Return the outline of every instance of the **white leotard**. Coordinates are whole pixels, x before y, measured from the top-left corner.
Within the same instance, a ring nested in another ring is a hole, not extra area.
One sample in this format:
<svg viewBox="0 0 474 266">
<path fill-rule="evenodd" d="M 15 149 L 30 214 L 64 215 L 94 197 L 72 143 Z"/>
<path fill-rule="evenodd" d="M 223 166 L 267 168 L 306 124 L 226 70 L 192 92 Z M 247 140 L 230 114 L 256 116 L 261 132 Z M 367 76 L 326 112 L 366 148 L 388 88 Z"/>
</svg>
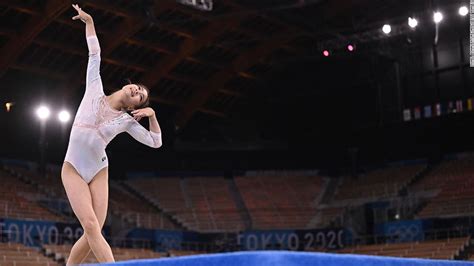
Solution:
<svg viewBox="0 0 474 266">
<path fill-rule="evenodd" d="M 162 145 L 161 133 L 152 132 L 146 129 L 142 126 L 131 116 L 124 111 L 119 111 L 112 108 L 106 100 L 100 75 L 100 47 L 99 42 L 96 36 L 89 36 L 87 39 L 89 54 L 86 79 L 86 90 L 75 117 L 65 158 L 65 161 L 70 163 L 87 183 L 91 182 L 94 176 L 103 168 L 108 166 L 108 161 L 105 149 L 108 143 L 117 135 L 123 132 L 127 132 L 138 141 L 151 147 L 158 148 Z"/>
</svg>

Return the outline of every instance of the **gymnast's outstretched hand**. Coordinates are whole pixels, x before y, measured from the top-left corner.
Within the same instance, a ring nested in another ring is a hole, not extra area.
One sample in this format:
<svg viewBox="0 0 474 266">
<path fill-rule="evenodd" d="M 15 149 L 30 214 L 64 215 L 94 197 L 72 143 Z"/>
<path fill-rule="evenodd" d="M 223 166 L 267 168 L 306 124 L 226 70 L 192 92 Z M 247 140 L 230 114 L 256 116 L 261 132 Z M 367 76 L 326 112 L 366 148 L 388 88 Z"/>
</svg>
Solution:
<svg viewBox="0 0 474 266">
<path fill-rule="evenodd" d="M 146 117 L 151 117 L 155 115 L 155 113 L 153 109 L 149 107 L 144 108 L 135 110 L 134 110 L 130 113 L 132 113 L 135 120 L 139 121 L 141 118 Z"/>
<path fill-rule="evenodd" d="M 77 4 L 72 4 L 73 7 L 78 13 L 79 14 L 71 18 L 74 20 L 75 20 L 79 19 L 85 23 L 91 22 L 92 20 L 92 16 L 82 10 Z"/>
</svg>

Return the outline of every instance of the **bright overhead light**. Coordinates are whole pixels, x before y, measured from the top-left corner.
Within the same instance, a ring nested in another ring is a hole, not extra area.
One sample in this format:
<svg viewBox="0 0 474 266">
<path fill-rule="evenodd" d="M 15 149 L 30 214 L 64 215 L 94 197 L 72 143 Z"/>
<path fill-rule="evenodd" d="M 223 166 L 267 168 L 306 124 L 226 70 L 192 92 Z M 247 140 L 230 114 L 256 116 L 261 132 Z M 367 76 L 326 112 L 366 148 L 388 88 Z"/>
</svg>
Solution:
<svg viewBox="0 0 474 266">
<path fill-rule="evenodd" d="M 14 104 L 13 102 L 7 102 L 5 105 L 5 107 L 8 113 L 9 112 L 10 112 L 11 109 Z"/>
<path fill-rule="evenodd" d="M 408 19 L 408 23 L 411 28 L 413 28 L 417 27 L 418 23 L 419 22 L 415 19 L 410 17 Z"/>
<path fill-rule="evenodd" d="M 463 6 L 459 8 L 459 14 L 462 16 L 466 16 L 469 12 L 468 8 L 465 6 Z"/>
<path fill-rule="evenodd" d="M 439 23 L 443 20 L 443 14 L 440 12 L 435 12 L 433 17 L 434 21 L 434 22 L 438 24 Z"/>
<path fill-rule="evenodd" d="M 389 34 L 391 31 L 391 26 L 389 24 L 385 24 L 382 28 L 382 30 L 385 34 Z"/>
<path fill-rule="evenodd" d="M 330 55 L 329 51 L 328 50 L 324 50 L 323 53 L 324 56 L 327 57 Z"/>
<path fill-rule="evenodd" d="M 65 123 L 69 121 L 71 116 L 70 117 L 70 113 L 67 111 L 64 110 L 58 113 L 58 117 L 59 121 Z"/>
<path fill-rule="evenodd" d="M 40 106 L 36 111 L 37 116 L 42 120 L 44 120 L 48 119 L 50 115 L 50 111 L 48 107 L 44 106 Z"/>
</svg>

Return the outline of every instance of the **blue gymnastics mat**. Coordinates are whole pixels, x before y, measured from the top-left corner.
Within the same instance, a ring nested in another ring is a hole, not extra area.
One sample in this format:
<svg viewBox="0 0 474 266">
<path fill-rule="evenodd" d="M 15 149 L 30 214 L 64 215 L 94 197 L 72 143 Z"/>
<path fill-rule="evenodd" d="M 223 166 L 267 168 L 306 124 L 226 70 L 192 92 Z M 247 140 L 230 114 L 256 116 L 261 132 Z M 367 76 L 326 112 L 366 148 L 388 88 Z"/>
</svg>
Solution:
<svg viewBox="0 0 474 266">
<path fill-rule="evenodd" d="M 168 266 L 340 266 L 344 265 L 359 266 L 412 266 L 425 265 L 436 266 L 465 265 L 474 266 L 474 262 L 460 261 L 436 260 L 398 258 L 375 256 L 344 254 L 335 254 L 311 252 L 270 251 L 263 251 L 257 252 L 253 251 L 251 252 L 240 252 L 190 256 L 171 258 L 137 260 L 133 260 L 106 264 L 104 265 L 132 265 L 143 266 L 147 265 Z"/>
</svg>

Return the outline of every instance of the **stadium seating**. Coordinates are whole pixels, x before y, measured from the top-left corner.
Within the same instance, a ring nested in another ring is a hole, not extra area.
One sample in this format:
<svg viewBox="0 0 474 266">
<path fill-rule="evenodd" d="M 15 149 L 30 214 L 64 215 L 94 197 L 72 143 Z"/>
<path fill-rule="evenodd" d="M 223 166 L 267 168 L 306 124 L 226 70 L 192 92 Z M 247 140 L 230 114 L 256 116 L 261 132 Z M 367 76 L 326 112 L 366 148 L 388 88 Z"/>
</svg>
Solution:
<svg viewBox="0 0 474 266">
<path fill-rule="evenodd" d="M 335 192 L 334 196 L 331 201 L 317 208 L 317 215 L 312 219 L 311 224 L 314 227 L 324 227 L 333 224 L 338 224 L 338 218 L 342 217 L 347 207 L 361 205 L 365 203 L 382 199 L 392 198 L 396 197 L 399 191 L 410 183 L 427 165 L 422 164 L 410 165 L 393 166 L 370 171 L 355 178 L 347 176 L 343 176 L 340 183 Z"/>
<path fill-rule="evenodd" d="M 179 250 L 170 250 L 168 251 L 169 257 L 189 256 L 192 255 L 206 254 L 207 253 L 195 251 Z"/>
<path fill-rule="evenodd" d="M 255 229 L 277 229 L 300 228 L 306 228 L 311 219 L 316 213 L 316 209 L 317 205 L 316 200 L 322 192 L 324 187 L 323 177 L 317 176 L 287 176 L 269 175 L 267 176 L 252 176 L 248 177 L 242 176 L 236 177 L 235 181 L 250 214 L 252 219 L 252 227 Z"/>
<path fill-rule="evenodd" d="M 469 156 L 456 160 L 446 161 L 442 163 L 412 187 L 412 192 L 433 192 L 437 195 L 428 202 L 426 206 L 422 209 L 418 215 L 419 218 L 441 217 L 449 217 L 466 216 L 474 214 L 474 156 Z"/>
<path fill-rule="evenodd" d="M 124 189 L 119 185 L 113 181 L 109 181 L 109 198 L 110 210 L 118 216 L 133 222 L 138 228 L 157 229 L 176 229 L 176 227 L 166 216 L 159 212 L 148 202 L 140 199 Z"/>
<path fill-rule="evenodd" d="M 227 182 L 223 177 L 191 177 L 187 178 L 167 177 L 159 178 L 140 178 L 127 181 L 129 185 L 155 203 L 168 213 L 172 214 L 188 228 L 194 230 L 204 232 L 227 231 L 237 231 L 244 229 L 244 222 L 236 206 L 235 200 L 231 197 Z M 316 200 L 321 194 L 324 188 L 323 179 L 317 176 L 283 176 L 276 175 L 268 176 L 236 177 L 235 183 L 252 218 L 252 228 L 259 229 L 306 228 L 310 220 L 316 213 Z"/>
<path fill-rule="evenodd" d="M 424 258 L 431 259 L 454 259 L 469 243 L 470 237 L 462 237 L 460 238 L 454 238 L 442 240 L 435 240 L 419 242 L 398 243 L 392 244 L 362 245 L 354 247 L 348 247 L 337 251 L 337 253 L 348 253 L 361 254 L 374 255 L 398 257 Z"/>
<path fill-rule="evenodd" d="M 21 244 L 15 243 L 4 243 L 0 242 L 0 265 L 5 266 L 57 266 L 61 265 L 56 262 L 52 259 L 45 256 L 39 251 L 35 248 L 27 247 Z"/>
<path fill-rule="evenodd" d="M 326 178 L 316 175 L 264 172 L 234 177 L 235 185 L 251 218 L 253 229 L 299 229 L 323 227 L 329 225 L 343 215 L 348 206 L 378 200 L 397 197 L 400 190 L 410 184 L 409 192 L 414 193 L 432 192 L 436 195 L 420 213 L 418 217 L 447 217 L 474 214 L 474 185 L 474 155 L 457 160 L 445 161 L 426 175 L 413 181 L 414 177 L 424 169 L 425 165 L 394 166 L 369 172 L 356 179 L 348 178 L 339 183 L 334 182 L 333 188 L 336 192 L 328 204 L 321 205 L 319 202 L 327 187 Z M 244 230 L 246 222 L 237 205 L 232 183 L 223 177 L 172 177 L 134 178 L 121 183 L 110 180 L 110 212 L 123 219 L 127 219 L 138 227 L 154 229 L 178 229 L 167 217 L 171 215 L 188 229 L 200 232 L 236 232 Z M 52 212 L 34 200 L 46 197 L 66 197 L 57 172 L 48 172 L 47 178 L 39 177 L 36 173 L 20 168 L 8 167 L 6 171 L 0 171 L 0 178 L 5 181 L 5 186 L 0 187 L 0 217 L 41 220 L 64 221 L 63 217 Z M 337 253 L 371 254 L 384 256 L 441 259 L 453 259 L 469 245 L 470 237 L 442 240 L 430 240 L 421 242 L 354 246 L 338 250 Z M 67 260 L 72 245 L 43 245 L 45 255 L 34 249 L 10 243 L 4 251 L 0 248 L 0 265 L 56 265 Z M 112 247 L 117 261 L 141 258 L 155 258 L 199 254 L 203 252 L 176 250 L 169 250 L 166 254 L 144 249 L 122 248 Z M 17 258 L 10 249 L 28 254 L 23 258 Z M 87 263 L 96 263 L 94 256 L 90 254 Z M 48 187 L 51 196 L 37 186 Z M 157 205 L 166 215 L 156 210 Z M 19 174 L 25 178 L 17 178 Z"/>
<path fill-rule="evenodd" d="M 23 219 L 58 221 L 63 221 L 63 218 L 51 212 L 47 209 L 41 206 L 34 201 L 27 199 L 31 198 L 41 197 L 40 196 L 33 186 L 25 183 L 5 171 L 0 171 L 0 177 L 2 180 L 2 186 L 0 186 L 0 217 L 6 218 Z"/>
<path fill-rule="evenodd" d="M 426 167 L 422 164 L 418 164 L 416 165 L 396 166 L 375 170 L 359 176 L 356 178 L 348 177 L 344 177 L 342 182 L 335 195 L 334 201 L 352 200 L 364 200 L 362 201 L 374 200 L 396 196 L 400 189 L 407 184 L 420 172 Z"/>
<path fill-rule="evenodd" d="M 175 177 L 161 177 L 159 178 L 143 178 L 130 180 L 126 182 L 137 191 L 162 208 L 163 210 L 172 215 L 189 229 L 203 232 L 224 231 L 236 231 L 244 228 L 244 224 L 235 203 L 231 197 L 227 182 L 223 177 L 192 177 L 181 180 Z"/>
<path fill-rule="evenodd" d="M 314 223 L 314 227 L 318 227 L 318 228 L 330 225 L 334 223 L 334 224 L 338 224 L 336 222 L 339 217 L 341 217 L 345 209 L 344 207 L 331 207 L 328 206 L 324 207 L 318 208 L 318 217 L 316 217 L 316 222 Z"/>
<path fill-rule="evenodd" d="M 120 187 L 120 185 L 112 180 L 109 180 L 109 211 L 117 215 L 123 219 L 133 223 L 138 227 L 152 229 L 174 229 L 176 228 L 170 220 L 162 214 L 157 212 L 148 202 L 139 199 L 135 196 Z M 47 198 L 56 202 L 62 201 L 69 205 L 65 191 L 62 185 L 61 178 L 59 170 L 49 170 L 44 177 L 40 176 L 37 172 L 20 167 L 12 166 L 6 166 L 7 170 L 11 173 L 22 177 L 32 184 L 26 184 L 25 182 L 17 181 L 23 187 L 19 191 L 24 194 L 29 192 L 34 193 L 43 199 Z M 69 219 L 59 216 L 53 217 L 51 221 L 62 221 L 67 220 L 72 221 L 76 221 L 71 210 L 69 212 Z M 23 218 L 22 213 L 16 218 Z M 0 195 L 0 207 L 2 207 L 1 199 Z M 35 185 L 40 189 L 34 189 Z M 12 177 L 13 180 L 17 180 L 17 178 Z M 31 219 L 34 219 L 39 216 L 35 216 Z M 41 217 L 49 217 L 44 215 Z"/>
</svg>

